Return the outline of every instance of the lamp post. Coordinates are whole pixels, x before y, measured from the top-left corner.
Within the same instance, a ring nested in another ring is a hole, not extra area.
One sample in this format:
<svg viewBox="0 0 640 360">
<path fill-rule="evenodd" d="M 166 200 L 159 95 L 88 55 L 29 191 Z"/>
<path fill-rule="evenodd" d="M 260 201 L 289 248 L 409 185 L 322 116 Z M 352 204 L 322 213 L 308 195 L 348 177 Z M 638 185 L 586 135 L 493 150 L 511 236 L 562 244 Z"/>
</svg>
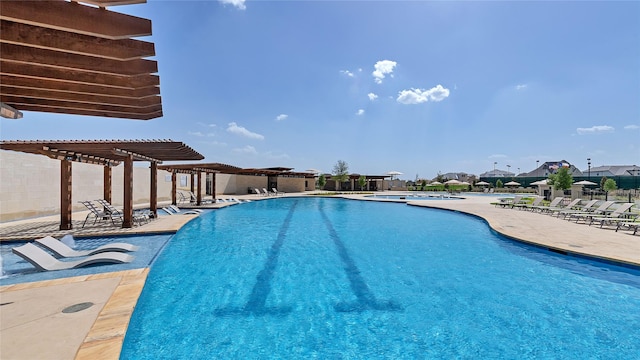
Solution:
<svg viewBox="0 0 640 360">
<path fill-rule="evenodd" d="M 496 168 L 497 162 L 494 162 L 494 166 L 493 173 L 494 177 L 496 177 Z"/>
<path fill-rule="evenodd" d="M 508 170 L 507 172 L 510 173 L 510 168 L 511 166 L 510 165 L 506 165 Z"/>
<path fill-rule="evenodd" d="M 590 173 L 591 159 L 589 158 L 587 158 L 588 164 L 588 181 L 590 181 Z M 594 189 L 590 188 L 590 199 L 593 200 L 593 190 Z"/>
</svg>

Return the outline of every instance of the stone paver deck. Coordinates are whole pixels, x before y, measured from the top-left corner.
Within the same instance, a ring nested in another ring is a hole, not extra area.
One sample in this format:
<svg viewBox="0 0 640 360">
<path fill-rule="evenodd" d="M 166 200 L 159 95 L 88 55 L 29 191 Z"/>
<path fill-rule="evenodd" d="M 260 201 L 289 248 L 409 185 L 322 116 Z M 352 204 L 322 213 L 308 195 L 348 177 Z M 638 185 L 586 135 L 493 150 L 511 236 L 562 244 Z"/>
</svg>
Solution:
<svg viewBox="0 0 640 360">
<path fill-rule="evenodd" d="M 0 359 L 33 359 L 37 358 L 74 359 L 118 359 L 128 324 L 147 276 L 148 268 L 127 271 L 4 286 L 0 288 Z M 606 229 L 574 223 L 547 215 L 514 209 L 499 208 L 489 204 L 496 199 L 478 196 L 460 200 L 424 200 L 409 202 L 410 205 L 430 207 L 467 213 L 484 218 L 495 231 L 511 238 L 554 249 L 628 264 L 634 266 L 640 266 L 640 236 L 633 236 L 629 232 Z M 118 233 L 142 233 L 175 232 L 194 216 L 163 216 L 148 224 Z M 27 221 L 9 224 L 13 226 L 21 226 L 32 235 L 44 234 L 47 229 L 42 226 L 43 219 L 33 219 L 31 231 Z M 61 313 L 63 308 L 83 302 L 90 302 L 95 305 L 85 310 L 69 314 Z M 344 197 L 362 200 L 366 198 L 360 195 L 350 195 Z M 8 229 L 7 224 L 2 224 L 0 231 Z M 255 195 L 245 198 L 258 199 Z"/>
</svg>

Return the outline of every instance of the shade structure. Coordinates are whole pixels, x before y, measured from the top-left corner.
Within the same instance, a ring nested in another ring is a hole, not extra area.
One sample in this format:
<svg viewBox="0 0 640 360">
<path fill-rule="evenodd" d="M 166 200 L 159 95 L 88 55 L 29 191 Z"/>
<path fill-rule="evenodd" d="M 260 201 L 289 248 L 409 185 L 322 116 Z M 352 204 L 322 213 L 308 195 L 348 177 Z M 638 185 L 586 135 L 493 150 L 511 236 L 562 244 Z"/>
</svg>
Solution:
<svg viewBox="0 0 640 360">
<path fill-rule="evenodd" d="M 520 186 L 521 184 L 517 182 L 513 181 L 511 181 L 504 184 L 506 186 Z"/>
<path fill-rule="evenodd" d="M 574 185 L 584 185 L 582 186 L 588 185 L 592 186 L 593 185 L 599 185 L 595 183 L 590 181 L 585 180 L 581 180 L 583 181 L 575 182 Z"/>
<path fill-rule="evenodd" d="M 479 186 L 485 186 L 490 185 L 490 183 L 483 181 L 479 181 L 481 182 L 478 182 L 474 185 Z"/>
<path fill-rule="evenodd" d="M 432 182 L 428 184 L 427 185 L 427 186 L 431 186 L 442 185 L 442 183 L 437 181 L 433 181 L 435 182 Z"/>
<path fill-rule="evenodd" d="M 548 179 L 542 179 L 544 180 L 539 180 L 531 183 L 530 185 L 538 186 L 543 185 L 548 185 Z"/>
<path fill-rule="evenodd" d="M 453 180 L 449 180 L 444 183 L 444 184 L 449 185 L 462 185 L 462 182 L 458 181 L 459 180 L 451 179 Z"/>
</svg>

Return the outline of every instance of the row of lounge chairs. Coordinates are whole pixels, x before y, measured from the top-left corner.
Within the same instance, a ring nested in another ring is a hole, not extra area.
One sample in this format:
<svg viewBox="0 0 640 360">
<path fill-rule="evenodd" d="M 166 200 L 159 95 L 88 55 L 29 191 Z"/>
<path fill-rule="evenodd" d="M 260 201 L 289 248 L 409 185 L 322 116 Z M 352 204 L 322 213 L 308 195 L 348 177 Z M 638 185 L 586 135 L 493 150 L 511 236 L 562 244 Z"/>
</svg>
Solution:
<svg viewBox="0 0 640 360">
<path fill-rule="evenodd" d="M 103 199 L 94 200 L 104 209 L 100 211 L 92 201 L 80 201 L 89 211 L 83 223 L 82 227 L 84 228 L 88 220 L 93 217 L 93 224 L 95 225 L 98 220 L 102 221 L 106 220 L 110 220 L 113 225 L 117 225 L 116 222 L 122 223 L 124 219 L 124 213 L 115 207 L 107 201 Z M 154 214 L 148 210 L 139 210 L 133 212 L 133 221 L 138 223 L 138 225 L 142 225 L 143 222 L 147 222 L 154 217 Z"/>
<path fill-rule="evenodd" d="M 274 196 L 285 195 L 285 193 L 277 190 L 276 188 L 272 188 L 272 192 L 269 192 L 266 188 L 262 188 L 262 192 L 257 188 L 253 188 L 255 193 L 258 195 L 265 196 Z"/>
<path fill-rule="evenodd" d="M 111 243 L 89 250 L 76 250 L 61 241 L 50 236 L 47 236 L 26 244 L 12 248 L 12 252 L 25 260 L 41 271 L 48 271 L 72 269 L 100 263 L 115 264 L 130 263 L 135 257 L 126 253 L 138 250 L 137 246 L 126 243 Z M 76 259 L 63 261 L 59 258 L 67 259 L 72 258 Z"/>
<path fill-rule="evenodd" d="M 599 224 L 601 229 L 605 226 L 613 228 L 617 231 L 621 229 L 633 230 L 633 234 L 636 234 L 640 225 L 640 212 L 632 210 L 635 205 L 634 203 L 617 203 L 614 201 L 608 201 L 590 200 L 581 206 L 582 199 L 576 199 L 564 206 L 561 204 L 566 201 L 563 197 L 557 197 L 551 201 L 549 205 L 541 205 L 542 201 L 542 197 L 536 197 L 532 200 L 525 199 L 523 196 L 518 195 L 509 201 L 502 201 L 494 204 L 506 208 L 515 208 L 523 210 L 537 211 L 541 213 L 544 213 L 578 223 L 582 222 L 589 225 Z"/>
</svg>

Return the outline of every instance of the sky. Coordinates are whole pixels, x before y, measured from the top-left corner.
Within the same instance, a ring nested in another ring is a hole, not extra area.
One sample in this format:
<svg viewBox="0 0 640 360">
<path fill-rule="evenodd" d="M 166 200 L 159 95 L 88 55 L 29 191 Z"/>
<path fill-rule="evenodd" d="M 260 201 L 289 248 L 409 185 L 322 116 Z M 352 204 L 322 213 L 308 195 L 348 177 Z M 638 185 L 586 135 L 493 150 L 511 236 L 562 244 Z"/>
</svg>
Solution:
<svg viewBox="0 0 640 360">
<path fill-rule="evenodd" d="M 640 165 L 640 1 L 337 1 L 149 0 L 146 4 L 111 7 L 115 11 L 151 19 L 153 35 L 140 40 L 155 42 L 164 117 L 146 121 L 26 112 L 21 120 L 0 119 L 0 135 L 3 140 L 118 139 L 170 139 L 183 142 L 205 156 L 204 162 L 218 162 L 246 168 L 289 167 L 297 171 L 316 169 L 329 174 L 340 159 L 347 163 L 350 173 L 377 175 L 398 170 L 401 179 L 434 178 L 440 173 L 461 172 L 478 175 L 494 168 L 518 173 L 532 171 L 538 162 L 565 160 L 586 172 L 588 157 L 592 167 L 607 165 Z"/>
</svg>

